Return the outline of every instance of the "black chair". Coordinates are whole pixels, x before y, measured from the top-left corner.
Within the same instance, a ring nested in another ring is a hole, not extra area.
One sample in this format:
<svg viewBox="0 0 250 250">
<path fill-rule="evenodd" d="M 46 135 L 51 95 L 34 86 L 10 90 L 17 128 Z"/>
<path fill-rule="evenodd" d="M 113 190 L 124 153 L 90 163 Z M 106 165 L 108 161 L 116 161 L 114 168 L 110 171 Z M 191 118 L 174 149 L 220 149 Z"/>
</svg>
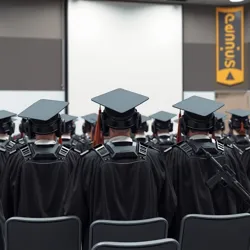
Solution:
<svg viewBox="0 0 250 250">
<path fill-rule="evenodd" d="M 95 245 L 92 249 L 93 250 L 142 250 L 140 249 L 147 250 L 178 250 L 179 248 L 179 244 L 176 240 L 170 239 L 162 239 L 160 240 L 151 241 L 143 242 L 130 243 L 118 242 L 102 242 Z"/>
<path fill-rule="evenodd" d="M 208 215 L 188 215 L 183 218 L 181 227 L 179 244 L 180 243 L 181 250 L 225 250 L 249 250 L 250 238 L 250 214 L 244 213 L 245 214 L 226 215 L 222 216 Z"/>
<path fill-rule="evenodd" d="M 44 218 L 30 218 L 14 217 L 7 220 L 6 225 L 6 250 L 81 250 L 81 224 L 80 220 L 76 217 L 70 217 Z"/>
<path fill-rule="evenodd" d="M 168 229 L 168 225 L 167 221 L 163 218 L 154 218 L 150 219 L 131 221 L 119 221 L 99 220 L 92 223 L 90 227 L 89 248 L 96 244 L 100 242 L 106 241 L 119 242 L 130 242 L 149 241 L 167 238 Z"/>
</svg>

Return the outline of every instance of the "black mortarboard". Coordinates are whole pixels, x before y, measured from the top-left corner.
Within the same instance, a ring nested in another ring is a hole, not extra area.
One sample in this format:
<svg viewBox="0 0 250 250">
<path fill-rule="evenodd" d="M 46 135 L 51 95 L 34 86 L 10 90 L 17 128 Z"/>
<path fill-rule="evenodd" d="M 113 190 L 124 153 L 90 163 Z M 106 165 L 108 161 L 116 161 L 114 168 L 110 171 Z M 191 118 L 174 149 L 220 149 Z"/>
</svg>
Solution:
<svg viewBox="0 0 250 250">
<path fill-rule="evenodd" d="M 147 122 L 150 118 L 146 116 L 142 115 L 141 116 L 141 123 L 143 123 Z"/>
<path fill-rule="evenodd" d="M 192 96 L 172 106 L 174 107 L 196 115 L 204 117 L 208 116 L 215 112 L 217 110 L 224 106 L 224 104 L 219 102 L 218 102 L 208 99 L 196 96 Z"/>
<path fill-rule="evenodd" d="M 216 118 L 217 118 L 217 120 L 223 119 L 227 116 L 223 113 L 216 112 L 214 113 Z"/>
<path fill-rule="evenodd" d="M 16 114 L 5 110 L 0 110 L 0 120 L 1 120 L 13 117 L 14 116 L 16 116 Z"/>
<path fill-rule="evenodd" d="M 61 114 L 61 119 L 66 123 L 73 121 L 77 119 L 77 116 L 74 116 L 66 114 Z"/>
<path fill-rule="evenodd" d="M 240 117 L 244 118 L 242 117 L 248 117 L 250 115 L 250 111 L 248 110 L 237 109 L 233 109 L 233 110 L 226 111 L 232 115 Z"/>
<path fill-rule="evenodd" d="M 91 124 L 95 124 L 97 122 L 98 116 L 96 113 L 92 113 L 84 116 L 81 117 L 85 120 L 86 123 L 86 121 Z"/>
<path fill-rule="evenodd" d="M 164 111 L 160 111 L 150 116 L 152 118 L 161 122 L 167 122 L 171 120 L 172 118 L 176 116 L 176 114 L 170 113 Z"/>
<path fill-rule="evenodd" d="M 58 114 L 69 104 L 68 102 L 60 101 L 55 100 L 41 99 L 30 106 L 18 115 L 19 117 L 32 119 L 33 120 L 43 121 L 44 122 L 49 120 Z"/>
<path fill-rule="evenodd" d="M 91 99 L 92 101 L 101 105 L 109 109 L 121 114 L 133 109 L 149 99 L 148 97 L 126 90 L 119 88 Z"/>
</svg>

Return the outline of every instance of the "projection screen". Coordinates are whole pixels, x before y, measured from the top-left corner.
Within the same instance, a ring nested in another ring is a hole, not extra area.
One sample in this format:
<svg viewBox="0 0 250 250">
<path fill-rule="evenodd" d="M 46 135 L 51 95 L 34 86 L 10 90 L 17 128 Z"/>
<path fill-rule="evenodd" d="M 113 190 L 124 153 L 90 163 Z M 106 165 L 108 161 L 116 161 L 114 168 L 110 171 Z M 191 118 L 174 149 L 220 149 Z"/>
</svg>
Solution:
<svg viewBox="0 0 250 250">
<path fill-rule="evenodd" d="M 81 116 L 93 112 L 98 112 L 98 106 L 91 102 L 91 98 L 117 88 L 123 88 L 149 96 L 150 100 L 137 108 L 143 115 L 149 115 L 158 111 L 163 110 L 178 114 L 178 110 L 172 108 L 172 104 L 182 100 L 183 85 L 182 80 L 182 7 L 178 6 L 137 3 L 85 1 L 74 1 L 70 0 L 68 4 L 68 82 L 69 114 Z"/>
</svg>

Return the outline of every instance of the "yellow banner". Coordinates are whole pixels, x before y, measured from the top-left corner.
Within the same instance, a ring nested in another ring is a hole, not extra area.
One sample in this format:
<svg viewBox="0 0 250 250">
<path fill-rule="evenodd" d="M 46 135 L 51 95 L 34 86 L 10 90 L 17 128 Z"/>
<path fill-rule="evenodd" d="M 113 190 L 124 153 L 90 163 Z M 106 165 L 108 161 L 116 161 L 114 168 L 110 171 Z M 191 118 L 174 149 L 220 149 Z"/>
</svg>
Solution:
<svg viewBox="0 0 250 250">
<path fill-rule="evenodd" d="M 230 86 L 236 85 L 244 82 L 244 7 L 242 6 L 240 7 L 216 8 L 216 79 L 217 83 L 218 83 Z"/>
</svg>

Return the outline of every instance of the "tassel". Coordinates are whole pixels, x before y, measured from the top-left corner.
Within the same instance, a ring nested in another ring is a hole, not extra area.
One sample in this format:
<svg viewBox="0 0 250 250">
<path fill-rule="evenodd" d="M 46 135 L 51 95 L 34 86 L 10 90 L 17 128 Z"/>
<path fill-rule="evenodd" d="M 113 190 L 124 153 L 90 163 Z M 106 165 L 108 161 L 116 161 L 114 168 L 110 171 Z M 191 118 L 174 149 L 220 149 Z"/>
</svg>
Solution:
<svg viewBox="0 0 250 250">
<path fill-rule="evenodd" d="M 181 112 L 181 110 L 180 110 L 178 118 L 178 126 L 177 135 L 176 142 L 179 143 L 182 141 L 181 134 L 180 117 L 181 118 L 182 117 Z"/>
<path fill-rule="evenodd" d="M 95 128 L 95 131 L 94 135 L 93 144 L 94 148 L 96 146 L 104 143 L 103 137 L 101 129 L 101 105 L 99 108 L 98 117 Z"/>
<path fill-rule="evenodd" d="M 62 145 L 62 138 L 60 137 L 59 136 L 58 143 Z"/>
</svg>

